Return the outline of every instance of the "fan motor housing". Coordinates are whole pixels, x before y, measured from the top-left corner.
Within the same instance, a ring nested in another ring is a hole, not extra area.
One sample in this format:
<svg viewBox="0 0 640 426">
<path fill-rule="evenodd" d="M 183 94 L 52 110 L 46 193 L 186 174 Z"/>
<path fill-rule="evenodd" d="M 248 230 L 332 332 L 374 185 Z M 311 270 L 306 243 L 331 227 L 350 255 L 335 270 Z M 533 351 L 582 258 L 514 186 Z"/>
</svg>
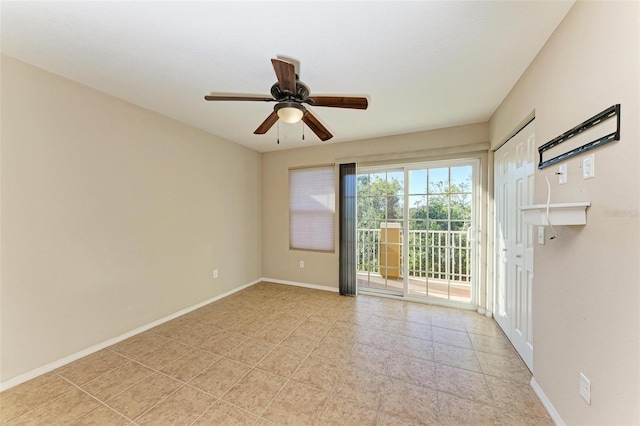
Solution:
<svg viewBox="0 0 640 426">
<path fill-rule="evenodd" d="M 279 82 L 277 82 L 272 86 L 270 91 L 273 97 L 278 101 L 290 99 L 300 101 L 298 102 L 304 101 L 307 99 L 310 93 L 308 86 L 298 80 L 298 76 L 296 75 L 296 94 L 291 94 L 287 91 L 284 92 L 280 90 Z"/>
</svg>

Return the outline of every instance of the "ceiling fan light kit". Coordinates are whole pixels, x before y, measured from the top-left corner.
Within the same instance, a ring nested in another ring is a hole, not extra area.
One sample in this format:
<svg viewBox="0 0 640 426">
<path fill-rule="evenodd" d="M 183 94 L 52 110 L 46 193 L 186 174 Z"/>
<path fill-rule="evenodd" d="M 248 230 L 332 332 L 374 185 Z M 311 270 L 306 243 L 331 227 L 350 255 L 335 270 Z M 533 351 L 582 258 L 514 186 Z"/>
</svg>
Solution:
<svg viewBox="0 0 640 426">
<path fill-rule="evenodd" d="M 327 96 L 321 96 L 311 95 L 308 87 L 300 81 L 293 64 L 280 59 L 272 59 L 271 61 L 278 80 L 270 89 L 272 98 L 266 97 L 227 95 L 205 95 L 205 101 L 252 101 L 277 102 L 273 111 L 254 132 L 254 134 L 264 134 L 280 119 L 288 123 L 296 123 L 301 120 L 323 141 L 330 140 L 333 136 L 319 121 L 311 112 L 304 107 L 303 103 L 314 106 L 366 110 L 369 104 L 365 97 Z"/>
<path fill-rule="evenodd" d="M 287 123 L 291 123 L 291 124 L 299 122 L 303 117 L 306 111 L 304 107 L 299 103 L 289 101 L 279 102 L 279 103 L 275 105 L 274 109 L 280 119 Z"/>
</svg>

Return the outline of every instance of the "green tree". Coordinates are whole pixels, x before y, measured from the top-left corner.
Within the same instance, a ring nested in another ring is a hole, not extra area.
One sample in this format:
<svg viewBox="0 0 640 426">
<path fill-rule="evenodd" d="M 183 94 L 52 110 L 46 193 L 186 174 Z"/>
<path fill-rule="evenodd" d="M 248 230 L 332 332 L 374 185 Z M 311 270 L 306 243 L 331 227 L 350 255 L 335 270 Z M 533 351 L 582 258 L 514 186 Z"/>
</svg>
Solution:
<svg viewBox="0 0 640 426">
<path fill-rule="evenodd" d="M 398 179 L 394 178 L 387 180 L 383 179 L 378 175 L 358 175 L 357 188 L 358 228 L 365 229 L 378 229 L 381 222 L 397 220 L 402 218 L 403 214 L 402 197 L 403 185 Z"/>
<path fill-rule="evenodd" d="M 417 201 L 409 209 L 409 214 L 411 229 L 422 230 L 448 230 L 452 231 L 468 229 L 469 223 L 471 216 L 471 196 L 467 183 L 455 184 L 450 184 L 446 181 L 442 181 L 432 184 L 432 188 L 428 197 Z"/>
<path fill-rule="evenodd" d="M 367 270 L 378 273 L 379 230 L 382 222 L 401 220 L 403 216 L 402 194 L 404 185 L 396 178 L 385 179 L 382 175 L 374 175 L 364 174 L 357 177 L 357 206 L 358 212 L 357 229 L 372 231 L 362 231 L 359 235 L 358 247 L 359 271 Z"/>
</svg>

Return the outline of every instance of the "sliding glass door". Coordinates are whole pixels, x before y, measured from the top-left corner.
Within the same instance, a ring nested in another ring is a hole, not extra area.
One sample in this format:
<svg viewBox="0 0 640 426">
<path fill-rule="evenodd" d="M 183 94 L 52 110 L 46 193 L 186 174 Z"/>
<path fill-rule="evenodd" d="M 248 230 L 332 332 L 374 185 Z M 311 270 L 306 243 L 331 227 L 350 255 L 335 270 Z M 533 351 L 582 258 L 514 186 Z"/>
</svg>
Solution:
<svg viewBox="0 0 640 426">
<path fill-rule="evenodd" d="M 409 170 L 408 202 L 409 206 L 408 241 L 409 250 L 408 261 L 408 294 L 464 302 L 472 302 L 472 287 L 473 247 L 471 237 L 473 230 L 473 164 L 441 164 L 428 164 Z"/>
<path fill-rule="evenodd" d="M 359 172 L 357 176 L 357 228 L 358 288 L 400 294 L 404 294 L 403 246 L 401 236 L 404 225 L 404 195 L 405 191 L 404 182 L 405 174 L 403 169 L 389 169 L 381 170 L 371 169 L 368 171 Z"/>
<path fill-rule="evenodd" d="M 358 288 L 365 291 L 379 291 L 419 298 L 430 298 L 471 304 L 475 302 L 475 273 L 477 252 L 475 234 L 478 160 L 456 160 L 358 169 L 357 230 Z"/>
</svg>

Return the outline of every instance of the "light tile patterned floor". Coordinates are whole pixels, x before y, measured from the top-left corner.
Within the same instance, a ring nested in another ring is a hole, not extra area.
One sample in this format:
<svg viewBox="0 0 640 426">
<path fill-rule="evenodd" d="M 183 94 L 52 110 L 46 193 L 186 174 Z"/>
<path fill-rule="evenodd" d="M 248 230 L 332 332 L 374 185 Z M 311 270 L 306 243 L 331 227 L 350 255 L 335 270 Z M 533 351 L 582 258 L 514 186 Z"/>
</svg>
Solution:
<svg viewBox="0 0 640 426">
<path fill-rule="evenodd" d="M 261 283 L 0 394 L 1 423 L 8 425 L 266 425 L 281 424 L 304 425 L 394 425 L 417 424 L 472 425 L 550 425 L 554 424 L 529 385 L 530 374 L 494 321 L 472 312 L 367 296 L 343 297 L 333 293 L 273 284 Z"/>
</svg>

